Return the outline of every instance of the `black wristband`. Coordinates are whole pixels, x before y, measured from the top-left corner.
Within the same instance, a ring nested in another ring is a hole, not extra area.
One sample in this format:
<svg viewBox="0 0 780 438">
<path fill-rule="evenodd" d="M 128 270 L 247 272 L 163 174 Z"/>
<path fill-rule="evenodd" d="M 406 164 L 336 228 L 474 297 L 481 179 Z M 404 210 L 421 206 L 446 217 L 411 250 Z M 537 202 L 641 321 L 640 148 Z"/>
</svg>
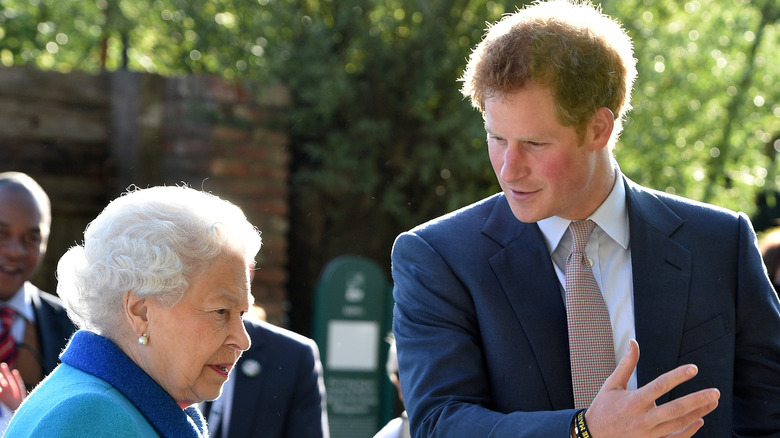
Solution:
<svg viewBox="0 0 780 438">
<path fill-rule="evenodd" d="M 585 410 L 581 410 L 577 415 L 574 420 L 574 430 L 576 438 L 593 438 L 588 429 L 585 419 Z"/>
</svg>

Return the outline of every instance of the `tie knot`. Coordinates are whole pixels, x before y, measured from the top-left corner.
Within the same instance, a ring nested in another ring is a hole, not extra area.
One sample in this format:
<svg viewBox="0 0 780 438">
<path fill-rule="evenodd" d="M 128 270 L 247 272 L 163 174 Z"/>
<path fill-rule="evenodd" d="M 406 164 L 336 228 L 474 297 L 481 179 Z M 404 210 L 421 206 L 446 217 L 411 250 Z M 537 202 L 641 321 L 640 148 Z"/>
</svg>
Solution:
<svg viewBox="0 0 780 438">
<path fill-rule="evenodd" d="M 585 249 L 589 236 L 595 227 L 595 222 L 589 220 L 577 221 L 570 222 L 569 228 L 572 236 L 572 253 L 583 253 Z"/>
<path fill-rule="evenodd" d="M 14 309 L 8 306 L 3 306 L 1 307 L 0 308 L 0 319 L 13 319 L 16 313 Z"/>
</svg>

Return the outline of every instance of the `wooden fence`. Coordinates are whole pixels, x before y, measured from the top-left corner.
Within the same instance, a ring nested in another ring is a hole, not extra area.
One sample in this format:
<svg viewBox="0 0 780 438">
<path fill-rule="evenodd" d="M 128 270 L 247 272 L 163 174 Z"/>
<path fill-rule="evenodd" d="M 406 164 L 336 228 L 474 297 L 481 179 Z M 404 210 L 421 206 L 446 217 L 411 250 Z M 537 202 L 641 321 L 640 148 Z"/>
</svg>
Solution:
<svg viewBox="0 0 780 438">
<path fill-rule="evenodd" d="M 210 191 L 241 206 L 249 219 L 262 231 L 264 243 L 258 259 L 260 268 L 253 281 L 253 292 L 257 302 L 265 307 L 271 322 L 283 325 L 287 298 L 287 234 L 289 226 L 288 189 L 289 152 L 282 114 L 290 99 L 285 87 L 250 83 L 231 82 L 211 76 L 194 76 L 171 78 L 121 71 L 92 75 L 80 73 L 65 74 L 17 67 L 0 68 L 0 171 L 15 170 L 28 173 L 39 182 L 51 197 L 53 220 L 48 252 L 34 282 L 40 287 L 54 294 L 56 262 L 66 249 L 82 239 L 84 228 L 108 202 L 132 184 L 142 187 L 163 184 L 185 184 Z"/>
</svg>

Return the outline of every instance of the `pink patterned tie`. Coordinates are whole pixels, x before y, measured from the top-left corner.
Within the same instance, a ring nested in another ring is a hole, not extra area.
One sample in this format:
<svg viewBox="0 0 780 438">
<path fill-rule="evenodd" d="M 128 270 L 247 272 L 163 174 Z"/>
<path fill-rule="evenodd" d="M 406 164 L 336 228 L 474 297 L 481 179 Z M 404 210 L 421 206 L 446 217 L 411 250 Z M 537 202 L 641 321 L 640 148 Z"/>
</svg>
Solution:
<svg viewBox="0 0 780 438">
<path fill-rule="evenodd" d="M 9 307 L 2 307 L 0 310 L 0 362 L 4 362 L 12 367 L 17 355 L 17 349 L 15 341 L 11 333 L 11 329 L 14 319 L 15 311 Z"/>
<path fill-rule="evenodd" d="M 592 220 L 572 222 L 569 227 L 572 237 L 572 251 L 567 260 L 565 269 L 566 291 L 566 300 L 571 366 L 575 408 L 579 409 L 588 407 L 606 379 L 613 372 L 616 365 L 612 330 L 608 312 L 603 297 L 593 274 L 592 265 L 584 251 L 589 237 L 595 226 Z"/>
</svg>

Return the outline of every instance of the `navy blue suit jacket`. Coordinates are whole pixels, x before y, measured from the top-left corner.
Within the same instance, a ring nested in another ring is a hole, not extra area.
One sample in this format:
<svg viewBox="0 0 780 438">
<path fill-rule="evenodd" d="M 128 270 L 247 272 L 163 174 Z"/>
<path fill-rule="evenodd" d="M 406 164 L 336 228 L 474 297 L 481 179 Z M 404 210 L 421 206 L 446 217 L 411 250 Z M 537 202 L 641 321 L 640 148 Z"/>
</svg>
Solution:
<svg viewBox="0 0 780 438">
<path fill-rule="evenodd" d="M 394 323 L 403 393 L 414 437 L 567 437 L 574 413 L 565 308 L 550 255 L 537 224 L 524 224 L 514 217 L 503 194 L 499 194 L 399 235 L 392 253 L 395 302 Z M 750 221 L 740 214 L 642 188 L 626 179 L 634 294 L 636 336 L 641 352 L 637 370 L 639 387 L 681 364 L 698 364 L 699 375 L 658 400 L 659 404 L 702 388 L 717 387 L 721 392 L 719 407 L 707 417 L 697 436 L 712 438 L 739 436 L 780 436 L 780 305 L 765 272 Z"/>
<path fill-rule="evenodd" d="M 42 291 L 36 287 L 30 287 L 32 306 L 35 314 L 38 336 L 40 359 L 44 376 L 48 375 L 58 365 L 60 354 L 76 329 L 72 322 L 69 318 L 61 300 L 57 297 Z"/>
<path fill-rule="evenodd" d="M 251 348 L 243 353 L 231 377 L 236 379 L 232 404 L 228 436 L 232 438 L 256 437 L 271 438 L 319 438 L 329 436 L 327 428 L 327 416 L 325 408 L 325 389 L 317 345 L 310 339 L 266 322 L 257 322 L 246 320 L 245 325 L 252 341 Z"/>
</svg>

